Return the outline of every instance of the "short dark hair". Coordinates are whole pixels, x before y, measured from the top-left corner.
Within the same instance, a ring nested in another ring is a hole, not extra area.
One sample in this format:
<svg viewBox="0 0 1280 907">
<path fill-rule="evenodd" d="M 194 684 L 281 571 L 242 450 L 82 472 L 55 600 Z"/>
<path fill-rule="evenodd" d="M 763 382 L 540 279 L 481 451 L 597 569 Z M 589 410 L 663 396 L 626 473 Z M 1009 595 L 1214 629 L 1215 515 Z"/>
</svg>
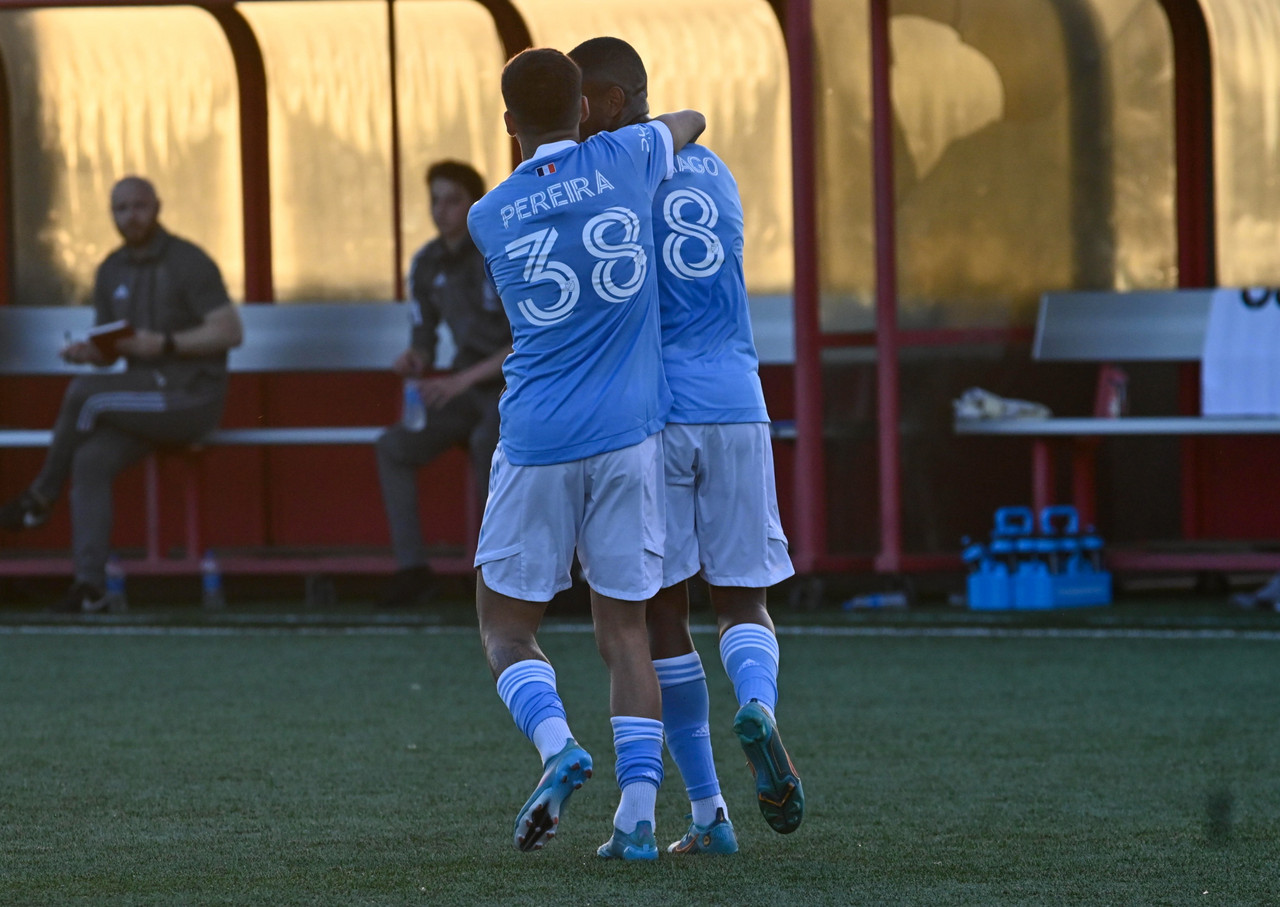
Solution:
<svg viewBox="0 0 1280 907">
<path fill-rule="evenodd" d="M 618 85 L 629 99 L 647 93 L 647 73 L 640 55 L 629 43 L 616 37 L 602 36 L 586 40 L 569 52 L 569 56 L 581 69 L 584 83 L 605 86 Z"/>
<path fill-rule="evenodd" d="M 544 133 L 573 128 L 580 120 L 582 75 L 577 65 L 565 54 L 550 48 L 531 48 L 521 52 L 509 60 L 502 73 L 501 90 L 505 103 L 518 131 Z"/>
<path fill-rule="evenodd" d="M 471 166 L 464 162 L 453 160 L 442 160 L 433 163 L 427 168 L 425 180 L 428 185 L 436 179 L 446 179 L 456 183 L 462 187 L 475 202 L 485 195 L 485 185 L 482 176 Z"/>
</svg>

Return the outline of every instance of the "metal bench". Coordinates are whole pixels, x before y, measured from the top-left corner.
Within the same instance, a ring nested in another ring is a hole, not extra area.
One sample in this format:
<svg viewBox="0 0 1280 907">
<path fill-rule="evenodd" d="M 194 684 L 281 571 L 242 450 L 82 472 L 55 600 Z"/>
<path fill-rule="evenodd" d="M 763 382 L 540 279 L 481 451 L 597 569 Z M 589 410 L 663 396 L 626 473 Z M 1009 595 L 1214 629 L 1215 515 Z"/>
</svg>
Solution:
<svg viewBox="0 0 1280 907">
<path fill-rule="evenodd" d="M 1101 373 L 1109 364 L 1143 362 L 1198 363 L 1202 359 L 1210 310 L 1215 294 L 1240 295 L 1240 288 L 1214 289 L 1047 293 L 1041 298 L 1032 352 L 1035 361 L 1099 363 Z M 1097 410 L 1092 417 L 1069 416 L 1040 419 L 955 419 L 954 430 L 960 436 L 1003 436 L 1029 438 L 1032 443 L 1032 497 L 1037 511 L 1053 502 L 1056 453 L 1065 448 L 1071 460 L 1073 501 L 1084 522 L 1094 522 L 1096 491 L 1094 452 L 1104 438 L 1121 436 L 1170 436 L 1179 437 L 1280 434 L 1280 419 L 1268 417 L 1231 418 L 1184 414 L 1155 416 L 1110 416 Z M 1134 569 L 1272 570 L 1280 566 L 1279 555 L 1254 552 L 1134 552 L 1117 553 L 1113 560 L 1117 567 Z"/>
<path fill-rule="evenodd" d="M 365 303 L 300 303 L 240 306 L 246 341 L 229 355 L 228 366 L 232 373 L 384 371 L 409 341 L 409 308 L 403 303 L 369 302 Z M 143 574 L 187 574 L 197 572 L 201 550 L 200 451 L 210 446 L 365 445 L 374 443 L 385 426 L 343 426 L 220 428 L 193 445 L 161 448 L 144 462 L 146 550 L 142 561 L 127 561 L 129 572 Z M 92 325 L 93 313 L 89 307 L 0 307 L 0 378 L 83 373 L 86 367 L 66 364 L 57 355 L 69 336 L 80 336 Z M 187 461 L 184 485 L 185 558 L 165 558 L 160 551 L 159 458 L 176 457 Z M 304 556 L 241 556 L 220 558 L 220 566 L 227 573 L 302 573 L 317 571 L 318 559 Z M 382 573 L 395 569 L 390 555 L 325 556 L 321 567 L 331 573 Z M 68 572 L 70 562 L 63 558 L 0 558 L 0 575 L 45 575 Z M 461 556 L 432 562 L 445 573 L 467 571 L 479 521 L 472 481 L 465 483 L 468 550 Z M 47 448 L 52 434 L 47 430 L 0 427 L 0 448 Z M 436 367 L 445 369 L 453 358 L 454 345 L 446 327 L 442 328 Z"/>
</svg>

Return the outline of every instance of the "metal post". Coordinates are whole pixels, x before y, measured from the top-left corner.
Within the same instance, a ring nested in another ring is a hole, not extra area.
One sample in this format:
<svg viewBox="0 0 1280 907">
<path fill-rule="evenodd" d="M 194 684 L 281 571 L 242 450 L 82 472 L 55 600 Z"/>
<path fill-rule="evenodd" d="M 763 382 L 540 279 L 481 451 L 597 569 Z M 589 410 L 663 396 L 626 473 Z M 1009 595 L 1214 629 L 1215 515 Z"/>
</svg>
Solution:
<svg viewBox="0 0 1280 907">
<path fill-rule="evenodd" d="M 390 86 L 390 132 L 393 251 L 393 291 L 397 300 L 406 298 L 404 282 L 403 255 L 403 213 L 400 134 L 398 113 L 399 105 L 397 63 L 397 38 L 394 7 L 394 0 L 387 0 L 388 47 Z"/>
<path fill-rule="evenodd" d="M 889 17 L 888 0 L 869 0 L 870 26 L 875 233 L 878 456 L 881 544 L 875 565 L 878 572 L 895 573 L 900 571 L 902 558 L 897 311 L 896 239 L 890 74 Z"/>
<path fill-rule="evenodd" d="M 793 543 L 793 559 L 798 572 L 811 573 L 826 550 L 826 523 L 819 303 L 816 189 L 812 7 L 810 0 L 795 0 L 786 7 L 786 38 L 788 49 L 791 98 L 794 234 L 794 294 L 793 309 L 795 340 L 794 402 L 797 434 L 794 473 L 795 520 L 790 532 Z"/>
</svg>

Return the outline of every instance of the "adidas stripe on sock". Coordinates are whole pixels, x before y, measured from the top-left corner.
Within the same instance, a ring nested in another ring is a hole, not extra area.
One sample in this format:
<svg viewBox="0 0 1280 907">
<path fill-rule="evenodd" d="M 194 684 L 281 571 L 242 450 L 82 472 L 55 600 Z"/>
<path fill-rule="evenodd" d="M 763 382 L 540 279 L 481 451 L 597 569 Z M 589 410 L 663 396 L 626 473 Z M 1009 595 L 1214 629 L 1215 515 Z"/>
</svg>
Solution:
<svg viewBox="0 0 1280 907">
<path fill-rule="evenodd" d="M 776 637 L 772 631 L 760 624 L 738 624 L 726 630 L 720 639 L 720 652 L 723 665 L 732 683 L 740 707 L 753 699 L 757 700 L 771 712 L 775 710 L 778 696 L 777 685 L 779 649 Z"/>
<path fill-rule="evenodd" d="M 498 693 L 511 713 L 517 726 L 536 746 L 543 762 L 559 752 L 571 736 L 564 707 L 556 689 L 555 671 L 550 664 L 536 659 L 519 661 L 504 670 L 497 680 Z"/>
<path fill-rule="evenodd" d="M 614 820 L 615 827 L 631 833 L 640 821 L 655 823 L 656 797 L 663 778 L 662 744 L 663 740 L 662 722 L 654 719 L 630 716 L 616 716 L 611 718 L 616 756 L 616 774 L 621 796 Z"/>
<path fill-rule="evenodd" d="M 679 770 L 690 799 L 694 823 L 705 826 L 714 821 L 717 809 L 724 809 L 727 816 L 727 805 L 722 797 L 714 762 L 709 723 L 709 698 L 705 674 L 699 655 L 696 651 L 685 655 L 654 661 L 662 696 L 663 724 L 667 746 Z"/>
</svg>

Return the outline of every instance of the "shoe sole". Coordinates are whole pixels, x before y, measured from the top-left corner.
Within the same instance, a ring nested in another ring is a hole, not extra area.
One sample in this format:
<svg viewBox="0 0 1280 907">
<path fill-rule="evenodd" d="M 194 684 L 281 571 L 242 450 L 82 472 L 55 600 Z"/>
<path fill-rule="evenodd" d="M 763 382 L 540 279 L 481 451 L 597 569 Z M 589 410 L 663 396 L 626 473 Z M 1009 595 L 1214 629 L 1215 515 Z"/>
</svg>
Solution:
<svg viewBox="0 0 1280 907">
<path fill-rule="evenodd" d="M 775 727 L 761 708 L 750 703 L 740 709 L 735 719 L 734 730 L 741 744 L 756 782 L 758 804 L 763 816 L 772 829 L 781 834 L 788 834 L 796 830 L 803 820 L 804 796 L 799 775 L 787 752 Z"/>
<path fill-rule="evenodd" d="M 592 776 L 592 763 L 590 755 L 584 750 L 578 749 L 562 760 L 544 775 L 537 788 L 518 814 L 515 827 L 514 842 L 517 849 L 523 852 L 539 850 L 555 836 L 561 811 L 568 798 Z"/>
</svg>

